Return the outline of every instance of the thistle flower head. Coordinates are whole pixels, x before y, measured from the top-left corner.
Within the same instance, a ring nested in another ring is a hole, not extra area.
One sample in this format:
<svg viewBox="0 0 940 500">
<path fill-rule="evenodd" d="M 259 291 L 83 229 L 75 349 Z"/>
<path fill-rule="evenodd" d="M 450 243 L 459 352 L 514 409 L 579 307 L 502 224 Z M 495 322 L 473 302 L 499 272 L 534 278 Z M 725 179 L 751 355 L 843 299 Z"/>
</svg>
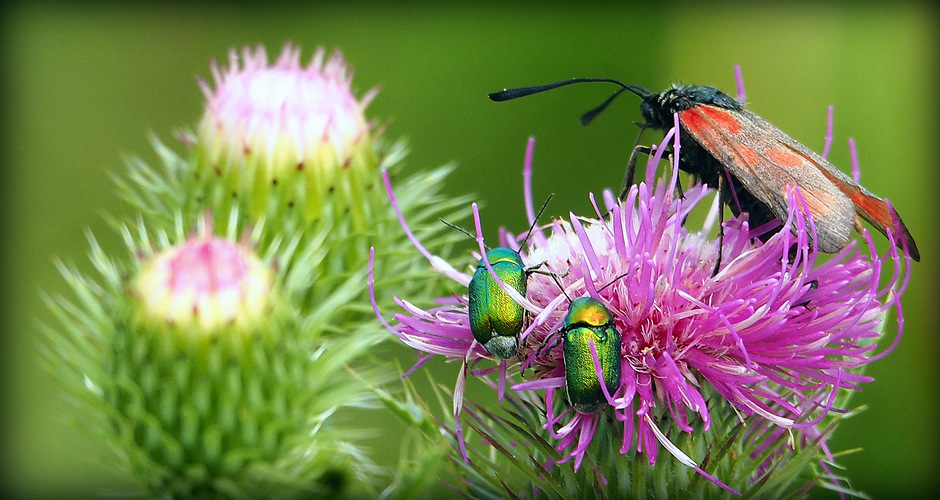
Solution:
<svg viewBox="0 0 940 500">
<path fill-rule="evenodd" d="M 206 193 L 211 197 L 244 197 L 254 216 L 265 213 L 270 205 L 293 207 L 303 213 L 306 221 L 318 219 L 328 210 L 339 216 L 349 212 L 359 228 L 364 227 L 368 214 L 356 200 L 365 195 L 379 164 L 373 142 L 373 128 L 364 115 L 364 109 L 376 94 L 376 89 L 357 99 L 351 89 L 351 73 L 339 51 L 327 56 L 323 48 L 318 48 L 308 65 L 300 64 L 300 49 L 286 43 L 278 59 L 270 65 L 263 47 L 230 52 L 228 69 L 212 66 L 214 88 L 202 81 L 201 86 L 207 100 L 205 112 L 198 126 L 200 175 L 206 178 L 221 177 L 225 189 Z"/>
<path fill-rule="evenodd" d="M 604 416 L 612 414 L 622 437 L 620 453 L 642 453 L 653 464 L 662 445 L 679 461 L 705 474 L 666 434 L 708 431 L 715 416 L 734 412 L 741 419 L 758 419 L 772 427 L 821 436 L 814 427 L 832 410 L 836 391 L 856 389 L 869 379 L 855 370 L 872 360 L 885 315 L 892 306 L 898 306 L 901 258 L 894 249 L 879 257 L 867 232 L 862 231 L 868 247 L 858 248 L 854 242 L 826 260 L 811 246 L 815 230 L 798 188 L 789 191 L 789 216 L 779 231 L 762 244 L 755 236 L 774 228 L 749 228 L 745 214 L 723 224 L 723 244 L 709 235 L 719 207 L 716 198 L 702 228 L 690 230 L 684 222 L 690 211 L 711 193 L 702 184 L 685 188 L 683 197 L 674 197 L 678 168 L 675 163 L 671 175 L 654 185 L 652 177 L 633 187 L 622 202 L 605 192 L 604 207 L 591 217 L 569 216 L 536 229 L 527 248 L 518 248 L 525 264 L 542 263 L 553 275 L 529 274 L 527 294 L 513 297 L 531 313 L 528 325 L 520 332 L 520 347 L 515 357 L 499 362 L 474 340 L 468 321 L 467 297 L 459 293 L 439 299 L 437 306 L 424 310 L 405 300 L 397 300 L 402 309 L 388 328 L 406 344 L 426 354 L 418 364 L 437 354 L 461 362 L 476 377 L 500 371 L 499 391 L 510 367 L 517 368 L 524 381 L 510 385 L 516 391 L 544 391 L 546 419 L 542 426 L 556 441 L 556 448 L 578 469 L 599 427 L 609 422 Z M 610 388 L 604 382 L 612 367 L 603 354 L 609 351 L 604 335 L 571 347 L 580 350 L 577 365 L 568 354 L 571 302 L 578 297 L 593 297 L 611 317 L 620 341 L 616 348 L 620 380 Z M 598 388 L 600 408 L 596 412 L 572 395 L 572 384 L 586 382 Z M 465 286 L 471 279 L 414 242 L 439 272 Z M 454 411 L 459 417 L 466 375 L 461 371 L 455 392 Z M 503 230 L 498 245 L 516 249 L 521 238 Z M 480 256 L 486 260 L 478 214 L 474 205 Z M 892 274 L 883 286 L 885 265 Z M 531 168 L 531 142 L 525 169 Z M 720 251 L 722 267 L 714 273 Z M 720 480 L 707 476 L 715 483 L 730 490 Z M 661 152 L 649 161 L 656 166 Z M 531 200 L 526 208 L 532 221 Z"/>
</svg>

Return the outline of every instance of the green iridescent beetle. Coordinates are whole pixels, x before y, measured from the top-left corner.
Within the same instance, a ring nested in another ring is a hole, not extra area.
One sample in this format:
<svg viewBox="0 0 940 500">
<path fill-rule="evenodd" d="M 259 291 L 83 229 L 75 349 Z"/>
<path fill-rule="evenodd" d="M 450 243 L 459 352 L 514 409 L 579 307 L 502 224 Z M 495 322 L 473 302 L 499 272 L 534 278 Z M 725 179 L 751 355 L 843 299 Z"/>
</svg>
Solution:
<svg viewBox="0 0 940 500">
<path fill-rule="evenodd" d="M 603 375 L 603 379 L 609 394 L 615 393 L 621 382 L 621 334 L 616 330 L 612 314 L 599 300 L 589 297 L 580 297 L 573 301 L 565 318 L 562 330 L 566 388 L 569 401 L 576 411 L 583 413 L 594 413 L 606 399 L 599 382 L 589 343 L 593 341 Z"/>
<path fill-rule="evenodd" d="M 473 277 L 469 284 L 469 317 L 471 330 L 475 339 L 482 344 L 488 352 L 501 359 L 511 358 L 517 353 L 520 333 L 523 329 L 527 311 L 510 297 L 490 274 L 481 257 Z M 508 286 L 512 287 L 525 298 L 527 290 L 527 282 L 529 270 L 525 268 L 519 253 L 504 246 L 488 251 L 486 256 L 495 274 Z"/>
<path fill-rule="evenodd" d="M 566 392 L 571 406 L 580 413 L 595 413 L 606 400 L 603 389 L 600 384 L 589 343 L 593 342 L 602 373 L 602 377 L 608 393 L 613 395 L 621 384 L 621 335 L 615 326 L 613 315 L 601 301 L 592 297 L 578 297 L 571 302 L 561 329 L 546 338 L 536 355 L 539 356 L 547 346 L 550 350 L 562 342 Z M 557 335 L 556 341 L 549 346 L 548 339 Z M 603 288 L 610 286 L 618 277 Z"/>
<path fill-rule="evenodd" d="M 520 337 L 527 318 L 527 311 L 509 295 L 491 275 L 482 257 L 468 286 L 470 328 L 475 339 L 491 354 L 501 359 L 509 359 L 517 354 Z M 495 273 L 504 284 L 515 289 L 521 296 L 526 297 L 528 277 L 534 273 L 553 274 L 549 272 L 538 270 L 545 262 L 526 268 L 518 251 L 505 247 L 499 247 L 486 252 L 486 258 Z M 538 219 L 553 196 L 550 195 L 536 216 L 519 248 L 524 246 Z M 441 221 L 450 226 L 474 238 L 469 232 L 445 221 Z"/>
</svg>

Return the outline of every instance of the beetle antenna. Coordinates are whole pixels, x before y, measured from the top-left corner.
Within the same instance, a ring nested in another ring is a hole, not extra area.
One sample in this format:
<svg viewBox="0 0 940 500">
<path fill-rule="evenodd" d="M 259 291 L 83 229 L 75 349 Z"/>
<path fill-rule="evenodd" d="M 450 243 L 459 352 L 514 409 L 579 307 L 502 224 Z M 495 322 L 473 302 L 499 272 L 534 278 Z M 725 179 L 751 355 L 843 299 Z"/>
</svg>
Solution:
<svg viewBox="0 0 940 500">
<path fill-rule="evenodd" d="M 520 244 L 520 248 L 524 247 L 526 242 L 534 229 L 534 227 L 550 201 L 553 197 L 555 193 L 551 193 L 547 198 L 536 215 L 525 237 Z"/>
<path fill-rule="evenodd" d="M 469 232 L 463 228 L 456 225 L 447 221 L 442 218 L 438 219 L 446 225 L 461 232 L 466 235 L 472 239 L 476 240 L 476 236 L 473 235 Z"/>
<path fill-rule="evenodd" d="M 552 333 L 543 340 L 539 348 L 537 349 L 535 354 L 536 358 L 540 357 L 542 352 L 548 347 L 548 341 L 553 336 L 557 336 L 561 331 L 561 329 Z M 552 279 L 564 295 L 570 304 L 572 302 L 565 289 L 560 282 L 556 274 L 552 273 L 550 275 Z M 559 336 L 548 350 L 552 349 L 560 343 L 563 337 Z"/>
<path fill-rule="evenodd" d="M 606 284 L 601 288 L 596 291 L 599 293 L 606 289 L 616 282 L 617 281 L 624 277 L 628 274 L 630 274 L 630 272 L 629 271 L 619 275 Z"/>
<path fill-rule="evenodd" d="M 570 298 L 567 294 L 564 287 L 560 282 L 557 274 L 553 273 L 545 273 L 550 276 L 556 285 L 565 296 L 569 303 L 570 304 L 572 302 Z M 567 270 L 563 276 L 567 276 L 568 273 Z"/>
</svg>

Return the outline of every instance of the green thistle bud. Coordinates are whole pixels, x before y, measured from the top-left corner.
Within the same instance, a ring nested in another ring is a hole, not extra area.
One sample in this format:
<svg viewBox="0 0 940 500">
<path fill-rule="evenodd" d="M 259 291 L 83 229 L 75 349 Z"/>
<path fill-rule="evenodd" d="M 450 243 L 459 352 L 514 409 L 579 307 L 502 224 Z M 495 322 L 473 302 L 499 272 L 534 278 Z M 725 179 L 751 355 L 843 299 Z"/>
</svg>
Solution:
<svg viewBox="0 0 940 500">
<path fill-rule="evenodd" d="M 49 301 L 59 325 L 48 329 L 47 358 L 73 395 L 94 409 L 102 437 L 114 444 L 120 462 L 149 494 L 178 497 L 255 498 L 368 494 L 377 470 L 348 439 L 356 433 L 338 432 L 330 418 L 340 406 L 368 404 L 364 380 L 348 376 L 344 368 L 372 346 L 369 336 L 324 339 L 321 309 L 303 313 L 295 304 L 307 279 L 302 270 L 315 252 L 295 252 L 296 245 L 276 243 L 261 257 L 248 244 L 235 242 L 233 225 L 226 237 L 215 237 L 207 222 L 193 236 L 158 234 L 152 239 L 141 224 L 135 232 L 123 229 L 133 257 L 128 267 L 106 257 L 93 241 L 93 261 L 104 279 L 96 280 L 62 267 L 77 299 Z M 289 269 L 278 262 L 294 262 Z"/>
<path fill-rule="evenodd" d="M 228 69 L 213 68 L 215 89 L 203 81 L 201 85 L 207 100 L 206 108 L 196 132 L 196 175 L 205 182 L 205 196 L 214 204 L 231 199 L 237 200 L 252 218 L 285 210 L 297 211 L 304 223 L 326 217 L 334 219 L 349 218 L 358 231 L 366 228 L 376 199 L 374 179 L 379 169 L 379 157 L 375 148 L 372 127 L 363 112 L 376 93 L 373 89 L 359 100 L 351 92 L 351 76 L 339 51 L 326 58 L 324 48 L 318 49 L 309 65 L 304 68 L 300 62 L 300 50 L 288 44 L 273 65 L 269 66 L 264 48 L 242 50 L 240 58 L 233 50 Z"/>
</svg>

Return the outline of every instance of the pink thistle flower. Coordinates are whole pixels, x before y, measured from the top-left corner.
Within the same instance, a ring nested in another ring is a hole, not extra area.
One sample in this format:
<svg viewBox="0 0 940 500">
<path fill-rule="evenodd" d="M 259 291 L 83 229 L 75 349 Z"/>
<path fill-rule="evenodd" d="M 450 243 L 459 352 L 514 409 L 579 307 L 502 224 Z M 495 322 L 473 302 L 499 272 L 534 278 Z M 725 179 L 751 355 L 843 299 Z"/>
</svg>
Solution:
<svg viewBox="0 0 940 500">
<path fill-rule="evenodd" d="M 816 426 L 834 407 L 835 394 L 871 380 L 856 370 L 891 350 L 900 337 L 903 323 L 899 299 L 905 289 L 910 258 L 900 256 L 894 246 L 884 256 L 877 253 L 866 229 L 862 231 L 865 247 L 851 243 L 833 256 L 821 256 L 810 244 L 816 232 L 798 188 L 788 192 L 789 219 L 763 244 L 755 236 L 777 228 L 778 220 L 757 228 L 748 227 L 746 213 L 725 223 L 723 247 L 710 234 L 720 206 L 715 198 L 703 227 L 691 231 L 684 223 L 687 215 L 712 192 L 700 184 L 686 188 L 682 198 L 674 196 L 679 164 L 673 164 L 672 175 L 654 185 L 652 175 L 674 131 L 669 133 L 648 166 L 646 181 L 632 187 L 622 203 L 606 191 L 603 212 L 595 204 L 596 218 L 571 215 L 536 229 L 527 248 L 518 249 L 525 263 L 543 262 L 556 276 L 529 275 L 527 296 L 516 299 L 531 313 L 516 357 L 498 361 L 474 340 L 469 324 L 466 294 L 437 299 L 437 306 L 425 310 L 396 297 L 402 309 L 386 327 L 406 344 L 424 353 L 409 373 L 436 354 L 462 364 L 454 394 L 454 414 L 459 418 L 466 375 L 485 376 L 498 370 L 501 397 L 509 366 L 517 367 L 525 381 L 511 383 L 514 391 L 545 391 L 546 428 L 564 456 L 560 462 L 572 460 L 577 471 L 605 414 L 611 411 L 622 429 L 621 453 L 645 453 L 650 464 L 655 464 L 659 445 L 722 488 L 736 492 L 706 473 L 667 438 L 661 427 L 673 427 L 691 435 L 697 422 L 707 432 L 714 412 L 734 411 L 740 418 L 756 418 L 770 429 L 792 429 L 809 439 L 826 439 Z M 611 314 L 621 338 L 620 383 L 615 392 L 607 393 L 595 345 L 590 352 L 607 404 L 595 413 L 578 413 L 557 391 L 566 389 L 566 368 L 560 343 L 543 349 L 561 331 L 570 299 L 586 296 L 600 300 Z M 466 287 L 471 278 L 430 253 L 413 236 L 402 217 L 404 230 L 437 271 Z M 892 306 L 897 310 L 898 334 L 889 350 L 875 354 L 885 318 Z M 532 223 L 531 168 L 532 144 L 530 140 L 524 167 L 526 209 Z M 516 249 L 521 237 L 502 231 L 498 245 Z M 485 254 L 477 210 L 473 205 L 480 256 Z M 386 177 L 386 187 L 394 206 L 396 200 Z M 722 268 L 713 274 L 720 251 Z M 674 159 L 681 145 L 675 136 Z"/>
</svg>

